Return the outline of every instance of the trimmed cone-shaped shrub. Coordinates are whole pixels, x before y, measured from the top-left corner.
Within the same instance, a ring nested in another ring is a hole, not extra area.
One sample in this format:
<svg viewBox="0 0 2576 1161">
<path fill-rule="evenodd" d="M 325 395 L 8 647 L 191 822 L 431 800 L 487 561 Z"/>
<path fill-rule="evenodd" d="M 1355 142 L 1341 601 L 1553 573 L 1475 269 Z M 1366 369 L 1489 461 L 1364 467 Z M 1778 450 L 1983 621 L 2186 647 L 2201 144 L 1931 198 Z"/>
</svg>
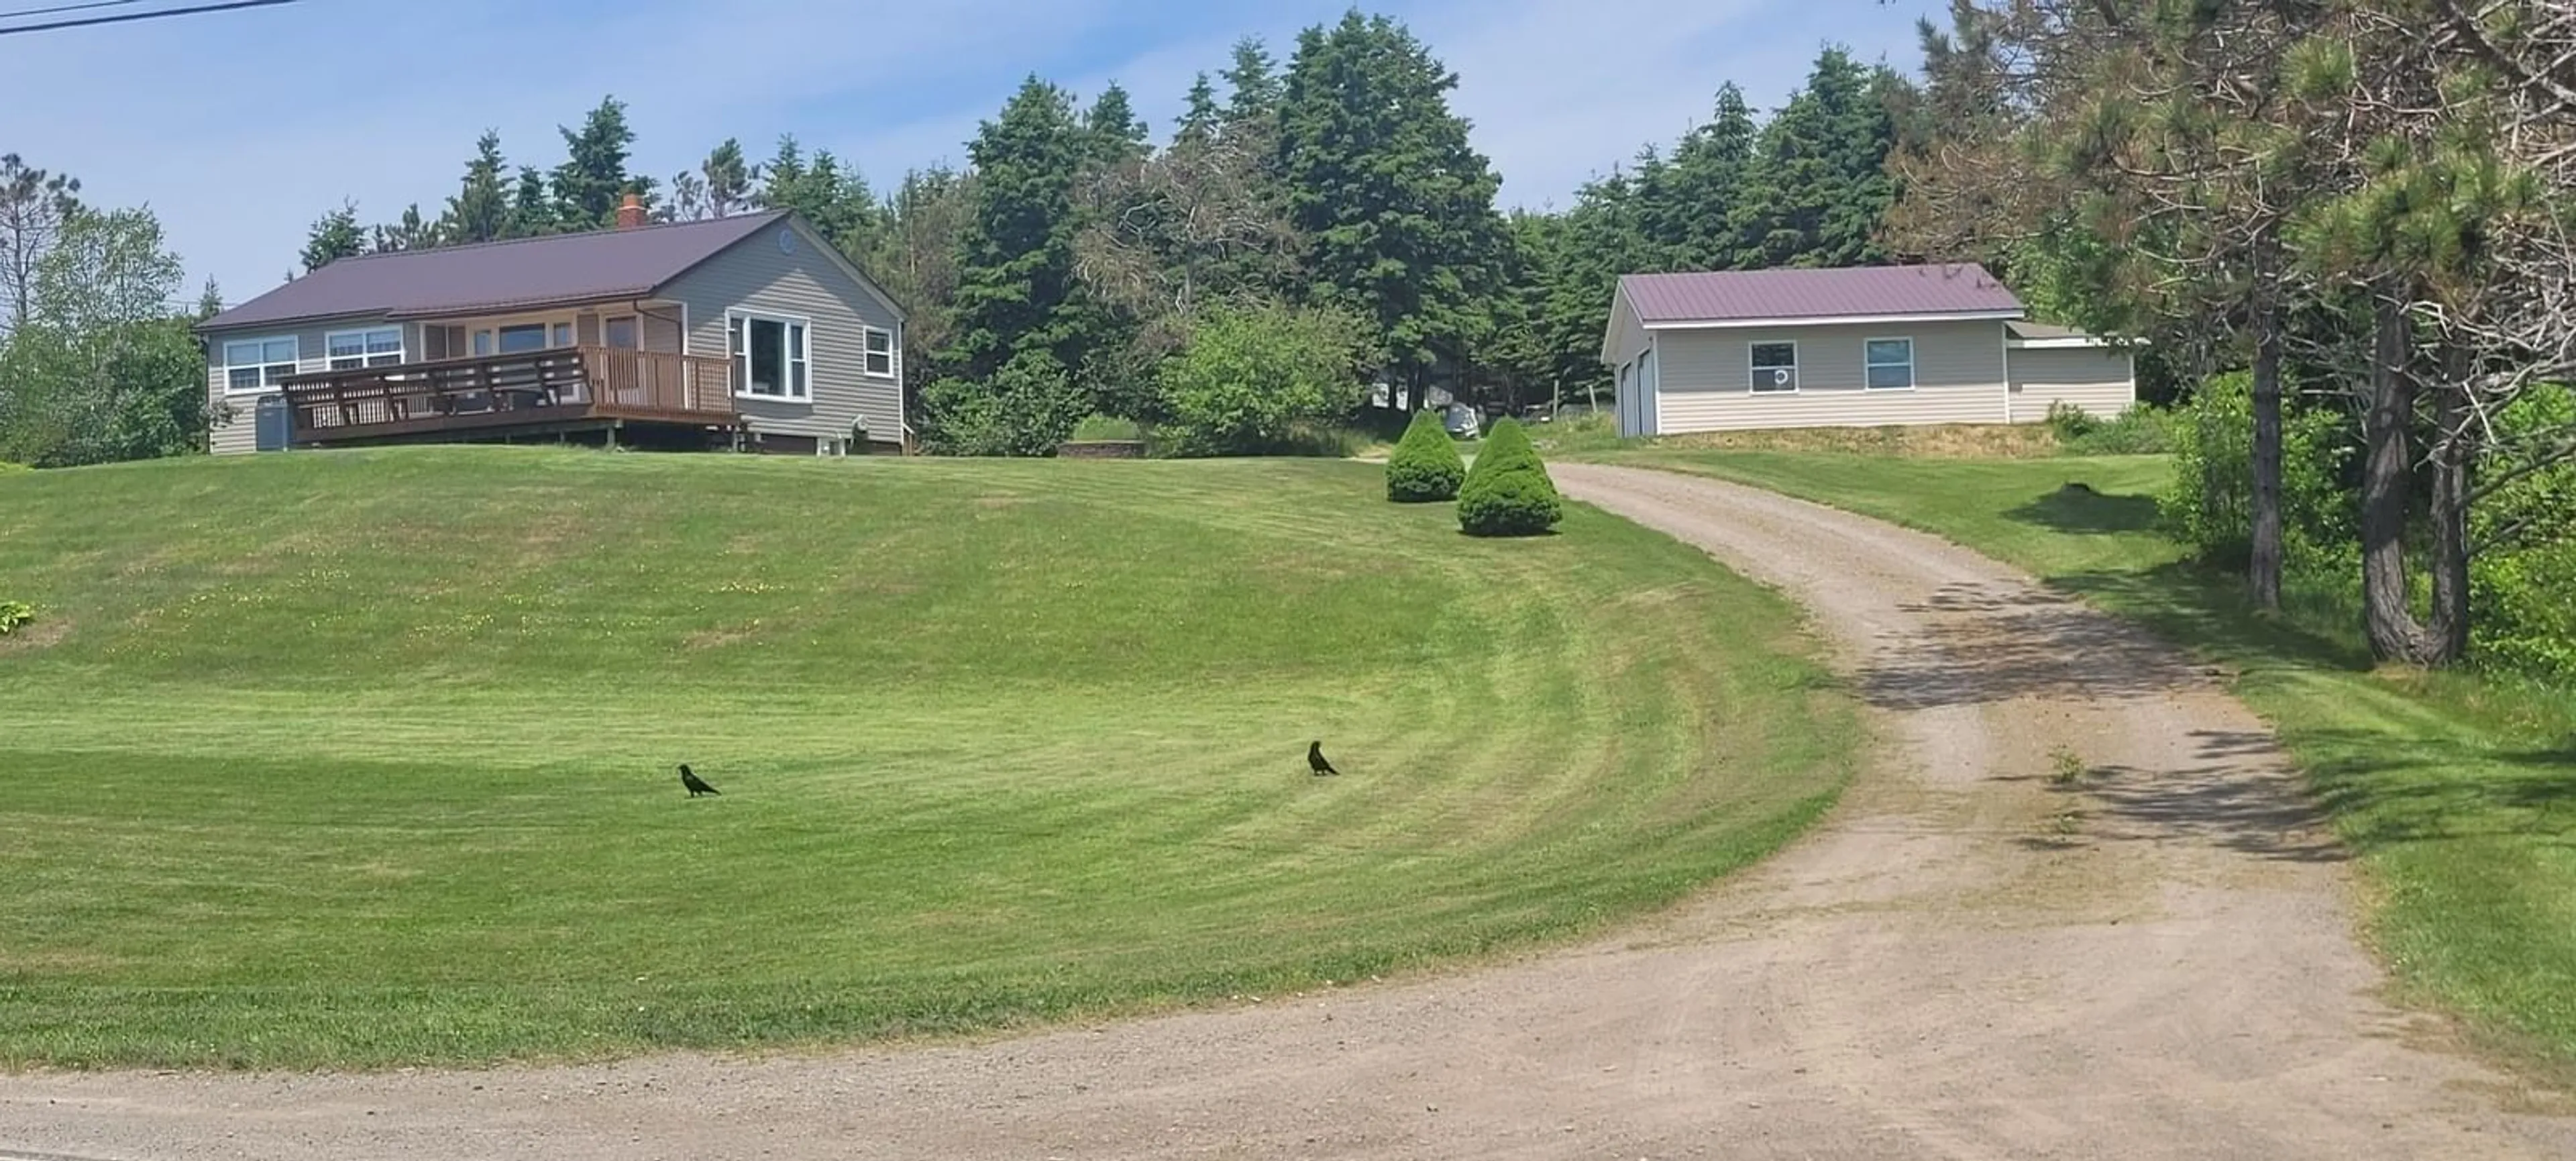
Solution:
<svg viewBox="0 0 2576 1161">
<path fill-rule="evenodd" d="M 1417 411 L 1387 463 L 1386 477 L 1389 500 L 1401 503 L 1448 501 L 1458 495 L 1466 468 L 1436 411 Z"/>
<path fill-rule="evenodd" d="M 1498 421 L 1488 433 L 1474 465 L 1458 494 L 1458 513 L 1463 530 L 1477 536 L 1525 536 L 1545 533 L 1562 518 L 1562 506 L 1552 481 L 1522 425 L 1508 417 Z"/>
</svg>

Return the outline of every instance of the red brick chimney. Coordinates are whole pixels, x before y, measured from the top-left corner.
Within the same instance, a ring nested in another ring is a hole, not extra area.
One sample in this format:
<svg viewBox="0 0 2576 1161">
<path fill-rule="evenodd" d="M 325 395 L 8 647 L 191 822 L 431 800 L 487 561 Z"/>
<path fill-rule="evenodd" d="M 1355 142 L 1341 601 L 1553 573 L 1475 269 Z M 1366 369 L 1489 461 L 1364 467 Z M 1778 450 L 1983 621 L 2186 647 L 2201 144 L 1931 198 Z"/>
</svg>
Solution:
<svg viewBox="0 0 2576 1161">
<path fill-rule="evenodd" d="M 627 193 L 617 213 L 617 227 L 622 230 L 639 228 L 647 224 L 647 214 L 641 203 L 639 196 L 633 193 Z"/>
</svg>

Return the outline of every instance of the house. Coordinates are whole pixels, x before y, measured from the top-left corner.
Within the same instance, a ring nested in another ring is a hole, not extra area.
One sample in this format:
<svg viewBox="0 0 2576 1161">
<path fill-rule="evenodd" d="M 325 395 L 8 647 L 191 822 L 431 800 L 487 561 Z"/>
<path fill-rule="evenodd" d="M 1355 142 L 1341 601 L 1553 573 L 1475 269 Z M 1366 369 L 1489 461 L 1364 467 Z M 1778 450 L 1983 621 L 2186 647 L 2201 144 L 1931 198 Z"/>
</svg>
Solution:
<svg viewBox="0 0 2576 1161">
<path fill-rule="evenodd" d="M 903 400 L 904 315 L 894 301 L 796 214 L 782 211 L 679 224 L 649 225 L 631 196 L 613 230 L 357 257 L 338 261 L 204 321 L 216 453 L 406 442 L 547 439 L 677 448 L 733 447 L 794 454 L 839 454 L 902 448 L 909 434 Z"/>
<path fill-rule="evenodd" d="M 1615 371 L 1618 429 L 1623 436 L 1772 428 L 2037 422 L 2060 402 L 2108 419 L 2129 409 L 2136 401 L 2133 361 L 2127 348 L 2078 331 L 2030 322 L 2019 299 L 1976 264 L 1629 275 L 1617 286 L 1601 357 Z"/>
</svg>

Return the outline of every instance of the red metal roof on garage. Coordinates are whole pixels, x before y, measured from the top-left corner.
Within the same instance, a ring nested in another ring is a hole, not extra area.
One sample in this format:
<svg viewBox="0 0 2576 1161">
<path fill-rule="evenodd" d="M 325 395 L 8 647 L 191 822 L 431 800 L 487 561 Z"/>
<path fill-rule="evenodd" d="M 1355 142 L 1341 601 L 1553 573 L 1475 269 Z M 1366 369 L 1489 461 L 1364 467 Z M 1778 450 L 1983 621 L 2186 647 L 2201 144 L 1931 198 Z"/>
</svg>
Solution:
<svg viewBox="0 0 2576 1161">
<path fill-rule="evenodd" d="M 1977 264 L 1933 265 L 1626 275 L 1621 278 L 1622 291 L 1644 325 L 1925 315 L 2018 313 L 2024 308 L 2008 288 Z"/>
</svg>

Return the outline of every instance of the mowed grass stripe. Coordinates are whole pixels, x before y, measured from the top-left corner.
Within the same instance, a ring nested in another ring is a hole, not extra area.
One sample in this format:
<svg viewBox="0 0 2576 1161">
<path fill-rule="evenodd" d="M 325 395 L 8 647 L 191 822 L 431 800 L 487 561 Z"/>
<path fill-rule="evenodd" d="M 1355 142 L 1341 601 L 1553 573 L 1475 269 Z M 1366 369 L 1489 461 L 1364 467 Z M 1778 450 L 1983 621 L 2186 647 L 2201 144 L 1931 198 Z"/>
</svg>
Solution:
<svg viewBox="0 0 2576 1161">
<path fill-rule="evenodd" d="M 1671 900 L 1781 843 L 1832 800 L 1857 752 L 1857 724 L 1786 605 L 1670 540 L 1578 507 L 1555 538 L 1499 544 L 1462 538 L 1446 509 L 1386 505 L 1376 469 L 1324 462 L 1090 464 L 768 460 L 497 449 L 405 449 L 39 473 L 0 482 L 0 590 L 43 609 L 37 633 L 0 646 L 0 758 L 17 787 L 0 827 L 0 874 L 24 888 L 0 900 L 0 1064 L 367 1067 L 954 1033 L 1345 981 L 1564 938 Z M 671 767 L 683 760 L 725 792 L 691 802 Z M 1319 736 L 1345 776 L 1309 777 L 1302 748 Z"/>
</svg>

